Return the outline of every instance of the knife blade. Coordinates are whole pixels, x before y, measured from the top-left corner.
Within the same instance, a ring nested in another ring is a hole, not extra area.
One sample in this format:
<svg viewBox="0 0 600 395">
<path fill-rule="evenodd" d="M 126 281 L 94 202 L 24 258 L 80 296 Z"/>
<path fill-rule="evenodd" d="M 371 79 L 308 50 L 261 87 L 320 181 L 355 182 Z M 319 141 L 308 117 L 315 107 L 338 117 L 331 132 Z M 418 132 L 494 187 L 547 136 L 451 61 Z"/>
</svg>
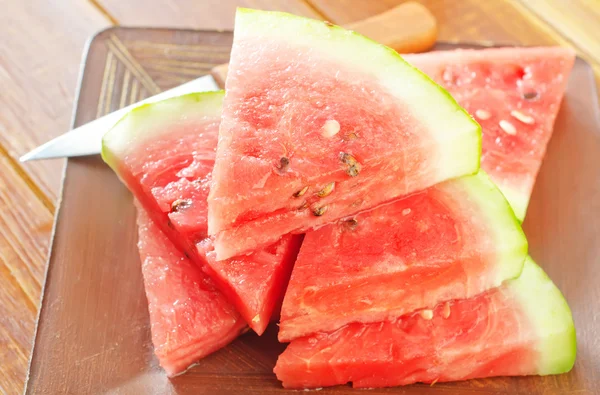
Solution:
<svg viewBox="0 0 600 395">
<path fill-rule="evenodd" d="M 100 153 L 102 140 L 103 135 L 118 121 L 127 113 L 134 108 L 146 103 L 150 103 L 194 92 L 211 91 L 220 90 L 219 86 L 211 75 L 207 75 L 153 96 L 131 105 L 118 110 L 85 124 L 70 131 L 40 146 L 20 157 L 20 162 L 34 160 L 91 155 Z"/>
</svg>

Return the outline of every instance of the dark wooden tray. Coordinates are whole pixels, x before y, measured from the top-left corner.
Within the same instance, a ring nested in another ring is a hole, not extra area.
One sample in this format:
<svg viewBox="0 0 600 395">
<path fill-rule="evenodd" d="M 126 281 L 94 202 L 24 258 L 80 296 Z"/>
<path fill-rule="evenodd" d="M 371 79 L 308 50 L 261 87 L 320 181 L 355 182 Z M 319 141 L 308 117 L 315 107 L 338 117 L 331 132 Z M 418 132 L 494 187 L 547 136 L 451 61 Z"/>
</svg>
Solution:
<svg viewBox="0 0 600 395">
<path fill-rule="evenodd" d="M 203 360 L 187 374 L 168 381 L 155 359 L 150 339 L 147 308 L 136 245 L 136 228 L 131 195 L 99 157 L 69 159 L 66 169 L 61 204 L 57 216 L 46 282 L 26 392 L 34 394 L 70 394 L 125 393 L 129 394 L 206 393 L 268 394 L 285 392 L 271 372 L 277 356 L 285 348 L 275 340 L 276 327 L 271 327 L 263 337 L 246 334 L 227 347 Z M 377 390 L 372 393 L 432 394 L 479 393 L 542 394 L 595 393 L 600 386 L 600 199 L 600 118 L 593 72 L 587 64 L 577 60 L 543 167 L 535 188 L 525 226 L 532 256 L 539 262 L 564 293 L 573 311 L 578 335 L 578 358 L 574 370 L 567 375 L 544 377 L 500 378 Z M 145 97 L 207 73 L 213 66 L 227 61 L 232 37 L 229 32 L 113 28 L 100 33 L 90 42 L 82 76 L 74 124 L 79 125 Z M 318 393 L 360 392 L 341 385 Z"/>
</svg>

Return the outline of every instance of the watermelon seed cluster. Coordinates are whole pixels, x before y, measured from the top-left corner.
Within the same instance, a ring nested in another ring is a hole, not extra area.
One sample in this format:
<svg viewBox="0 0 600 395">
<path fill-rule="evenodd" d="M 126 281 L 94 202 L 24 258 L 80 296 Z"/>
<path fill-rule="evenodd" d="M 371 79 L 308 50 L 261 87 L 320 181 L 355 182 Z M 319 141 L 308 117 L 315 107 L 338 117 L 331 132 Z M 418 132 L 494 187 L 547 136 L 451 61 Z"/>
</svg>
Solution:
<svg viewBox="0 0 600 395">
<path fill-rule="evenodd" d="M 361 164 L 351 155 L 347 153 L 343 152 L 340 153 L 340 158 L 341 162 L 347 166 L 346 172 L 349 176 L 354 177 L 358 176 L 361 170 Z"/>
</svg>

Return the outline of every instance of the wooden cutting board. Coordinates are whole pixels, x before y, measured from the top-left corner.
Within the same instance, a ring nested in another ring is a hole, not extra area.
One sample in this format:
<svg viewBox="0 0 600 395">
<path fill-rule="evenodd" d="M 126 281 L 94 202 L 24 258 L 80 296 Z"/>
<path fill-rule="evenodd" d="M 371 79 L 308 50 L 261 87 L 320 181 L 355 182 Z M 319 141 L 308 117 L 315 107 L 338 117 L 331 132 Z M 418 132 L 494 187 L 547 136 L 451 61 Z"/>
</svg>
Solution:
<svg viewBox="0 0 600 395">
<path fill-rule="evenodd" d="M 272 372 L 277 356 L 284 348 L 276 339 L 276 326 L 271 327 L 262 337 L 246 334 L 227 347 L 206 358 L 185 375 L 168 380 L 158 365 L 151 346 L 147 308 L 136 245 L 135 214 L 131 195 L 99 157 L 69 159 L 65 172 L 62 198 L 59 209 L 26 392 L 32 394 L 87 393 L 158 394 L 172 393 L 219 394 L 233 393 L 242 394 L 291 393 L 282 389 Z M 505 393 L 542 394 L 597 393 L 600 383 L 600 234 L 600 114 L 592 70 L 585 62 L 577 60 L 551 143 L 534 191 L 524 227 L 529 238 L 531 253 L 564 293 L 573 311 L 578 337 L 578 358 L 573 372 L 561 376 L 483 379 L 459 383 L 444 383 L 375 390 L 371 393 L 436 394 L 466 394 Z M 74 122 L 76 126 L 163 90 L 208 73 L 211 68 L 228 60 L 232 36 L 229 32 L 152 29 L 113 28 L 99 33 L 90 44 L 82 76 Z M 318 393 L 362 393 L 344 385 Z M 440 44 L 441 49 L 453 46 Z"/>
</svg>

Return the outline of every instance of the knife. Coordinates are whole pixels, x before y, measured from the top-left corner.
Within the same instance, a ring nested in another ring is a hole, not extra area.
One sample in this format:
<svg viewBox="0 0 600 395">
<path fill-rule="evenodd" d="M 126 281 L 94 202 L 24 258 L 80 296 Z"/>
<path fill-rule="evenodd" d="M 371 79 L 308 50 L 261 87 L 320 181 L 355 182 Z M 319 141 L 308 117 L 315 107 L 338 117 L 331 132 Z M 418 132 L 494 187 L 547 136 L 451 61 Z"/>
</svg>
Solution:
<svg viewBox="0 0 600 395">
<path fill-rule="evenodd" d="M 21 162 L 32 160 L 47 159 L 63 157 L 70 157 L 91 155 L 100 153 L 103 135 L 120 119 L 127 113 L 134 108 L 140 105 L 159 101 L 193 92 L 212 91 L 220 89 L 215 80 L 211 75 L 206 75 L 128 106 L 120 109 L 74 129 L 40 146 L 19 158 Z"/>
<path fill-rule="evenodd" d="M 19 158 L 21 162 L 34 160 L 92 155 L 100 153 L 103 135 L 121 118 L 128 112 L 139 105 L 163 100 L 189 93 L 219 90 L 224 83 L 228 65 L 221 65 L 214 68 L 211 75 L 206 75 L 116 111 L 78 127 L 40 146 Z M 423 5 L 413 2 L 406 2 L 383 13 L 344 26 L 350 30 L 353 30 L 383 44 L 391 47 L 400 53 L 422 52 L 431 48 L 435 43 L 437 32 L 437 26 L 435 18 Z"/>
</svg>

